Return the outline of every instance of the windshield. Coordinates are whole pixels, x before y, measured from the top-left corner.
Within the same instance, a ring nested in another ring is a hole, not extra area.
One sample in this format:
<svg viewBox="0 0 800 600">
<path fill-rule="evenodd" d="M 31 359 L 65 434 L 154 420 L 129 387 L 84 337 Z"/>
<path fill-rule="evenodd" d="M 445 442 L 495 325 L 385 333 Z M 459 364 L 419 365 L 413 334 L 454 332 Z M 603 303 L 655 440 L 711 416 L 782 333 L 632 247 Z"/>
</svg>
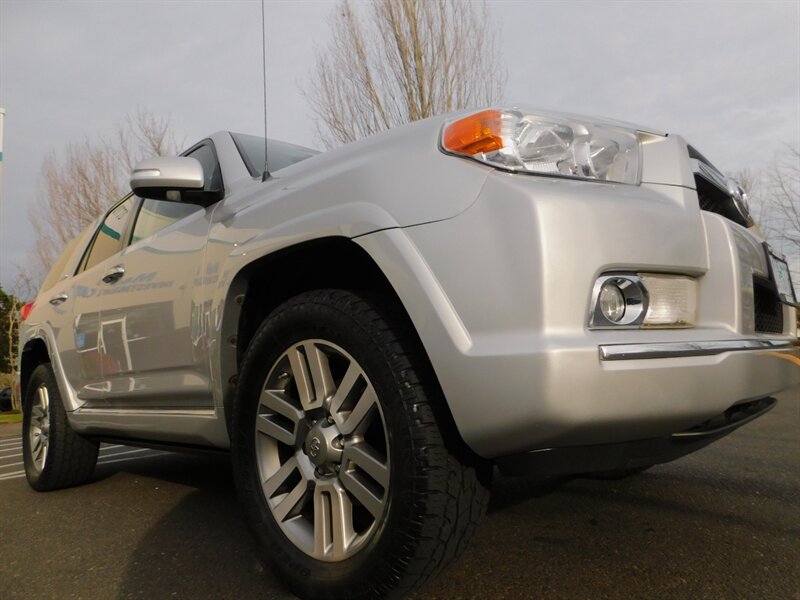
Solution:
<svg viewBox="0 0 800 600">
<path fill-rule="evenodd" d="M 257 177 L 263 176 L 265 159 L 264 137 L 230 132 L 232 137 L 246 165 L 252 176 Z M 315 150 L 275 140 L 269 139 L 268 143 L 269 163 L 270 171 L 275 172 L 319 153 Z"/>
</svg>

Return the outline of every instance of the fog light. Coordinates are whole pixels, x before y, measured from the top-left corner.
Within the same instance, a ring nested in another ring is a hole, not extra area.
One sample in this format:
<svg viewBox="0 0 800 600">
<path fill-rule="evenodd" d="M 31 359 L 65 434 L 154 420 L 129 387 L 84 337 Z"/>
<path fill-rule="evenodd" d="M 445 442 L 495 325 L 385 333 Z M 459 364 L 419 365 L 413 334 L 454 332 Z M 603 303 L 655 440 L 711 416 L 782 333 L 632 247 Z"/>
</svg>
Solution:
<svg viewBox="0 0 800 600">
<path fill-rule="evenodd" d="M 640 277 L 635 274 L 604 275 L 595 282 L 592 300 L 592 309 L 589 322 L 590 327 L 597 328 L 639 327 L 647 309 L 647 294 Z"/>
<path fill-rule="evenodd" d="M 589 327 L 593 329 L 646 328 L 678 328 L 693 327 L 697 320 L 697 279 L 681 275 L 642 273 L 632 274 L 620 273 L 601 276 L 596 281 L 593 289 L 591 307 L 589 315 Z"/>
<path fill-rule="evenodd" d="M 605 318 L 612 322 L 619 322 L 623 317 L 625 313 L 625 299 L 623 293 L 613 280 L 609 280 L 604 283 L 601 288 L 598 301 L 600 310 Z"/>
</svg>

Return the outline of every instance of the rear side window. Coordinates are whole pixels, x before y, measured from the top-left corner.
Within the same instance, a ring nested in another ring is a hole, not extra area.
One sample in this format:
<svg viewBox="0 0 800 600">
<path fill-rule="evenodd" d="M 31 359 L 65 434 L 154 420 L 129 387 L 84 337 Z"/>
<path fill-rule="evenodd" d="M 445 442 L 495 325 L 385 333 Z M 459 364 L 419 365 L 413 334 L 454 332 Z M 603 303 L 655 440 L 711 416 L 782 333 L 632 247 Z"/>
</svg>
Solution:
<svg viewBox="0 0 800 600">
<path fill-rule="evenodd" d="M 194 213 L 202 210 L 201 206 L 177 202 L 149 199 L 144 199 L 138 214 L 130 243 L 135 243 L 156 233 L 162 229 Z"/>
<path fill-rule="evenodd" d="M 74 275 L 77 265 L 82 259 L 84 255 L 84 251 L 94 235 L 96 224 L 92 224 L 87 227 L 67 245 L 48 274 L 40 289 L 40 293 L 49 289 L 62 279 Z"/>
<path fill-rule="evenodd" d="M 133 213 L 135 197 L 131 196 L 110 211 L 103 221 L 89 250 L 83 269 L 89 269 L 122 250 L 124 243 L 124 236 L 129 222 Z"/>
</svg>

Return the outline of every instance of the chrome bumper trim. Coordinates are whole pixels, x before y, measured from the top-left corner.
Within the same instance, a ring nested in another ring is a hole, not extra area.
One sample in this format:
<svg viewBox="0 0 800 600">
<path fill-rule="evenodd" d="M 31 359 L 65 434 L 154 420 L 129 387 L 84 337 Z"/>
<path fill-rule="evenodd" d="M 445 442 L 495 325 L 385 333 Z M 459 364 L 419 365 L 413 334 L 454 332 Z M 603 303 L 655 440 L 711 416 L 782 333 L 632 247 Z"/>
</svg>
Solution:
<svg viewBox="0 0 800 600">
<path fill-rule="evenodd" d="M 677 342 L 599 345 L 600 359 L 605 361 L 622 360 L 687 357 L 713 355 L 736 351 L 788 349 L 795 346 L 795 342 L 782 340 L 750 339 L 745 340 L 710 341 L 704 342 Z"/>
</svg>

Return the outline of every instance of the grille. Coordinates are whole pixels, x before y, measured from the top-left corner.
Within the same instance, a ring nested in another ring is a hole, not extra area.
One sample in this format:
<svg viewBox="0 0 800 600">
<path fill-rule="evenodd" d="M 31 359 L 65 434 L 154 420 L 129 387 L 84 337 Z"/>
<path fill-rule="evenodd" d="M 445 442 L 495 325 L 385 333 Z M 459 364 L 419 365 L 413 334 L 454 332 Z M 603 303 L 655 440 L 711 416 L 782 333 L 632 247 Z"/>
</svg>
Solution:
<svg viewBox="0 0 800 600">
<path fill-rule="evenodd" d="M 783 333 L 783 313 L 782 306 L 774 286 L 769 280 L 754 277 L 754 286 L 755 332 L 776 333 Z"/>
<path fill-rule="evenodd" d="M 695 184 L 701 210 L 714 212 L 744 227 L 749 227 L 752 223 L 746 213 L 742 214 L 736 204 L 727 185 L 725 176 L 721 173 L 701 154 L 690 145 L 688 149 L 690 159 L 693 159 Z"/>
</svg>

